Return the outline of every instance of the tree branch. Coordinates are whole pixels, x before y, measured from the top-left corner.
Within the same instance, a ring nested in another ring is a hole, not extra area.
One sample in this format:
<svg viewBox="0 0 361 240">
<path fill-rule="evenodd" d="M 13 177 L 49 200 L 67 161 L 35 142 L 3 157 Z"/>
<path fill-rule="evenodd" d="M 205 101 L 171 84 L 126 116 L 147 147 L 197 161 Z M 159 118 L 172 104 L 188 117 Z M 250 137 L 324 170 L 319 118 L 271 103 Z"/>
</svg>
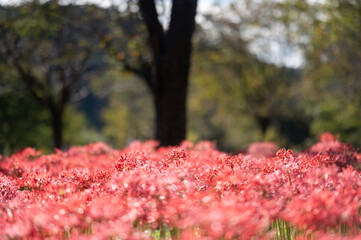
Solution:
<svg viewBox="0 0 361 240">
<path fill-rule="evenodd" d="M 152 50 L 155 58 L 157 58 L 164 50 L 164 30 L 158 19 L 158 14 L 156 10 L 155 1 L 153 0 L 139 0 L 139 5 L 142 16 L 143 17 L 148 30 L 151 47 Z"/>
<path fill-rule="evenodd" d="M 46 104 L 46 101 L 45 92 L 43 88 L 36 80 L 36 78 L 26 71 L 21 65 L 18 61 L 14 61 L 13 65 L 17 71 L 20 77 L 28 87 L 30 91 L 34 98 L 42 104 Z"/>
<path fill-rule="evenodd" d="M 122 60 L 123 65 L 125 70 L 131 72 L 140 77 L 144 80 L 146 84 L 152 92 L 154 91 L 154 87 L 152 83 L 151 68 L 151 67 L 150 63 L 143 60 L 139 60 L 138 58 L 138 66 L 140 67 L 135 67 L 125 60 Z"/>
</svg>

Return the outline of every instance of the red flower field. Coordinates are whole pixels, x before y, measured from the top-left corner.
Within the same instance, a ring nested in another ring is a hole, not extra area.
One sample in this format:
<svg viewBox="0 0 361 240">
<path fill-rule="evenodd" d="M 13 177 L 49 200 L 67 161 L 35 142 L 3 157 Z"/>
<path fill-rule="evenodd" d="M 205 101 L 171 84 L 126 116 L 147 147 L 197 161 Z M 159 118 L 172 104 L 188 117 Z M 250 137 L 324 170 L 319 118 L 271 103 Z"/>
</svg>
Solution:
<svg viewBox="0 0 361 240">
<path fill-rule="evenodd" d="M 361 155 L 349 146 L 336 140 L 331 134 L 326 133 L 321 137 L 321 141 L 306 151 L 299 153 L 277 148 L 273 143 L 256 143 L 251 145 L 247 154 L 231 155 L 218 151 L 212 142 L 202 142 L 195 145 L 186 141 L 178 147 L 158 148 L 155 141 L 135 142 L 123 150 L 112 149 L 103 143 L 97 143 L 82 147 L 73 147 L 64 152 L 59 150 L 49 155 L 44 155 L 34 149 L 28 148 L 11 156 L 0 158 L 0 239 L 207 239 L 361 239 L 361 176 L 358 168 L 361 161 Z"/>
</svg>

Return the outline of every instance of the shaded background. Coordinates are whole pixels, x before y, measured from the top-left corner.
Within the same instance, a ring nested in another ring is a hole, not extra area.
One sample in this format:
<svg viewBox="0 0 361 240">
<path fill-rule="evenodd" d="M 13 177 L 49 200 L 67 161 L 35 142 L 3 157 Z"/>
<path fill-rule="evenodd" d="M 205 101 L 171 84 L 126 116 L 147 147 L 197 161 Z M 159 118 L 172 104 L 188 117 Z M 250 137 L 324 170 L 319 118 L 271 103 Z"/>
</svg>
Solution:
<svg viewBox="0 0 361 240">
<path fill-rule="evenodd" d="M 329 131 L 339 135 L 341 140 L 360 147 L 361 133 L 361 2 L 349 0 L 300 1 L 296 0 L 231 1 L 199 3 L 196 30 L 193 36 L 193 50 L 188 99 L 188 116 L 187 139 L 191 141 L 214 140 L 222 150 L 236 152 L 256 141 L 273 141 L 280 146 L 300 149 L 310 145 L 322 132 Z M 81 4 L 76 1 L 18 1 L 0 6 L 0 154 L 7 155 L 21 148 L 30 146 L 50 152 L 54 145 L 54 132 L 60 131 L 63 139 L 62 146 L 86 144 L 92 141 L 103 141 L 114 147 L 122 147 L 136 139 L 144 140 L 153 138 L 154 116 L 152 97 L 145 84 L 134 72 L 132 68 L 146 67 L 152 54 L 147 44 L 147 32 L 140 15 L 137 1 L 123 1 L 119 0 L 110 5 Z M 161 23 L 167 28 L 171 1 L 157 1 L 157 9 Z M 61 124 L 56 127 L 53 119 L 61 119 Z"/>
</svg>

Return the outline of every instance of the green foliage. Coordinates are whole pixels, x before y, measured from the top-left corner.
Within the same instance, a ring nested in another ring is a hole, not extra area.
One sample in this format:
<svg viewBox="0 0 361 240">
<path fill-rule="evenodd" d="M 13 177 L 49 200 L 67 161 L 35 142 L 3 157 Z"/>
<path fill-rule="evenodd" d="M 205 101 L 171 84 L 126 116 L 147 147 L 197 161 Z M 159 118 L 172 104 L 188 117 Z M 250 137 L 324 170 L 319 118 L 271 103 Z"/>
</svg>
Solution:
<svg viewBox="0 0 361 240">
<path fill-rule="evenodd" d="M 46 111 L 45 111 L 37 104 L 32 101 L 31 102 L 27 96 L 17 96 L 13 94 L 5 94 L 0 96 L 1 107 L 0 114 L 0 154 L 8 155 L 18 149 L 27 147 L 29 146 L 44 150 L 50 148 L 51 131 L 49 117 Z"/>
<path fill-rule="evenodd" d="M 221 148 L 234 151 L 247 147 L 249 143 L 256 141 L 273 141 L 281 145 L 288 145 L 301 144 L 308 137 L 309 121 L 303 114 L 304 110 L 299 104 L 301 97 L 298 87 L 301 81 L 298 70 L 281 67 L 261 61 L 248 50 L 248 44 L 239 37 L 226 33 L 230 31 L 238 32 L 237 25 L 232 25 L 216 43 L 208 42 L 200 42 L 194 57 L 196 63 L 193 69 L 190 87 L 190 126 L 191 140 L 208 139 L 213 139 L 218 141 Z"/>
<path fill-rule="evenodd" d="M 2 38 L 0 40 L 0 59 L 23 85 L 22 91 L 27 94 L 41 106 L 50 116 L 52 124 L 53 142 L 56 147 L 62 147 L 63 141 L 61 132 L 63 132 L 64 111 L 70 103 L 78 101 L 87 95 L 87 86 L 92 74 L 99 73 L 104 70 L 105 66 L 104 60 L 105 56 L 104 49 L 100 48 L 99 43 L 109 30 L 106 26 L 110 11 L 92 6 L 61 5 L 57 0 L 41 3 L 37 1 L 29 1 L 17 7 L 9 6 L 0 9 L 5 12 L 1 16 L 0 21 Z"/>
<path fill-rule="evenodd" d="M 22 149 L 28 147 L 33 147 L 49 153 L 52 148 L 52 137 L 50 119 L 49 113 L 39 106 L 39 104 L 33 101 L 33 99 L 28 96 L 19 96 L 15 94 L 9 93 L 0 96 L 0 102 L 2 103 L 2 107 L 0 111 L 0 154 L 4 155 L 8 155 L 19 149 Z M 65 111 L 64 122 L 64 140 L 66 146 L 75 145 L 83 145 L 92 142 L 104 140 L 101 134 L 87 124 L 84 114 L 77 111 L 72 107 L 69 106 Z"/>
<path fill-rule="evenodd" d="M 188 104 L 189 106 L 188 111 L 189 121 L 188 136 L 189 140 L 196 142 L 202 140 L 213 140 L 217 141 L 218 146 L 225 150 L 236 151 L 242 148 L 246 148 L 250 142 L 260 140 L 262 137 L 257 125 L 253 120 L 252 116 L 245 114 L 240 110 L 240 102 L 236 100 L 238 97 L 233 91 L 225 91 L 225 80 L 218 77 L 215 66 L 216 67 L 208 55 L 195 54 L 194 58 L 197 63 L 192 69 L 190 84 L 190 88 Z"/>
<path fill-rule="evenodd" d="M 250 142 L 269 140 L 284 145 L 302 147 L 309 144 L 309 135 L 318 135 L 326 131 L 340 134 L 340 139 L 358 146 L 361 135 L 361 67 L 361 18 L 359 1 L 341 1 L 331 0 L 311 2 L 300 0 L 274 1 L 245 1 L 235 1 L 226 12 L 235 17 L 230 19 L 214 16 L 205 16 L 207 25 L 200 25 L 196 36 L 188 98 L 188 139 L 192 141 L 206 140 L 216 140 L 222 149 L 232 151 L 246 148 Z M 46 150 L 51 148 L 51 117 L 44 102 L 60 104 L 64 85 L 70 84 L 66 97 L 64 124 L 64 145 L 84 144 L 90 141 L 105 140 L 120 148 L 133 139 L 148 139 L 153 137 L 154 113 L 153 100 L 146 86 L 137 78 L 129 73 L 133 70 L 148 70 L 151 54 L 147 46 L 145 26 L 134 10 L 136 5 L 123 12 L 89 5 L 59 5 L 57 1 L 30 1 L 15 7 L 0 7 L 1 44 L 0 65 L 0 152 L 7 154 L 23 147 L 30 146 Z M 282 32 L 287 38 L 285 49 L 289 41 L 304 51 L 305 63 L 302 69 L 295 70 L 265 62 L 249 50 L 253 41 L 267 40 L 266 34 L 283 25 Z M 107 100 L 108 104 L 102 111 L 104 126 L 98 131 L 91 127 L 84 114 L 78 111 L 76 102 L 87 89 L 94 94 Z M 36 84 L 25 83 L 14 64 L 17 60 L 23 70 L 36 80 Z M 212 23 L 212 32 L 205 28 Z M 4 51 L 4 40 L 7 45 L 9 51 Z"/>
<path fill-rule="evenodd" d="M 94 83 L 97 89 L 98 95 L 105 91 L 109 96 L 109 105 L 104 109 L 102 114 L 105 125 L 103 131 L 106 138 L 116 147 L 121 147 L 133 140 L 139 139 L 140 140 L 151 139 L 153 136 L 154 114 L 154 109 L 152 97 L 144 84 L 140 79 L 136 78 L 132 75 L 124 74 L 115 70 L 109 72 L 107 76 L 102 79 L 101 83 L 97 82 Z"/>
<path fill-rule="evenodd" d="M 276 231 L 274 239 L 277 240 L 290 240 L 295 239 L 295 234 L 294 227 L 290 226 L 290 224 L 279 219 L 277 219 L 272 223 L 271 227 Z"/>
<path fill-rule="evenodd" d="M 0 155 L 8 155 L 20 149 L 28 147 L 33 147 L 41 150 L 45 152 L 51 152 L 52 148 L 52 138 L 51 119 L 48 111 L 31 96 L 22 82 L 3 65 L 0 65 L 1 84 L 0 97 L 1 106 L 0 111 Z M 64 132 L 66 145 L 82 145 L 94 141 L 98 141 L 103 140 L 102 136 L 91 127 L 89 127 L 84 115 L 76 110 L 76 106 L 72 105 L 67 107 L 65 111 L 64 122 Z"/>
<path fill-rule="evenodd" d="M 65 146 L 80 145 L 84 145 L 90 142 L 105 141 L 105 138 L 102 133 L 98 132 L 94 127 L 90 126 L 85 116 L 85 114 L 77 110 L 75 106 L 70 105 L 66 108 L 64 116 L 64 138 Z"/>
<path fill-rule="evenodd" d="M 304 95 L 308 95 L 308 98 L 311 104 L 307 105 L 309 111 L 314 119 L 312 126 L 312 130 L 313 134 L 317 135 L 325 131 L 330 131 L 335 133 L 339 133 L 342 139 L 357 146 L 361 135 L 361 124 L 360 120 L 361 114 L 361 84 L 360 80 L 361 72 L 360 68 L 361 60 L 361 44 L 359 40 L 361 37 L 361 17 L 360 13 L 361 9 L 361 5 L 359 1 L 338 1 L 328 0 L 316 5 L 317 14 L 309 16 L 313 24 L 303 31 L 309 36 L 309 45 L 305 47 L 306 59 L 306 65 L 304 71 Z"/>
<path fill-rule="evenodd" d="M 225 45 L 222 41 L 221 57 L 217 64 L 225 69 L 218 77 L 230 86 L 228 93 L 239 88 L 239 102 L 243 104 L 244 112 L 257 118 L 268 116 L 272 119 L 270 127 L 266 132 L 265 139 L 274 139 L 271 135 L 285 137 L 275 141 L 286 144 L 293 143 L 306 145 L 310 143 L 307 135 L 318 135 L 325 131 L 329 131 L 340 134 L 340 138 L 357 146 L 360 138 L 361 96 L 360 68 L 361 54 L 360 33 L 361 17 L 360 13 L 361 5 L 359 1 L 341 1 L 331 0 L 311 2 L 300 0 L 276 1 L 243 1 L 235 1 L 230 12 L 239 16 L 238 20 L 223 18 L 215 20 L 228 27 L 221 37 L 228 37 Z M 245 51 L 247 44 L 263 40 L 272 42 L 272 38 L 279 39 L 284 42 L 283 50 L 287 52 L 287 43 L 303 51 L 305 58 L 305 65 L 299 70 L 300 78 L 287 74 L 287 70 L 257 61 Z M 304 139 L 295 139 L 295 135 L 301 135 L 309 130 Z M 247 42 L 235 41 L 242 33 Z M 232 70 L 239 78 L 232 77 Z M 231 46 L 226 54 L 227 45 Z M 271 33 L 274 28 L 276 33 Z M 241 56 L 237 55 L 235 49 Z"/>
</svg>

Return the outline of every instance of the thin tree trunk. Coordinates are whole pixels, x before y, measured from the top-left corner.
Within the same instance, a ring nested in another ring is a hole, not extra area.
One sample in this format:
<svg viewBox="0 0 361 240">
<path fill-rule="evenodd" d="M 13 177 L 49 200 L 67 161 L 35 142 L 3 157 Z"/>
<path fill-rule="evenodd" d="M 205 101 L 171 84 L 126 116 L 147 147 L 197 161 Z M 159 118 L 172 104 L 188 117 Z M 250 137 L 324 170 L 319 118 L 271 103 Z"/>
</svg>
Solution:
<svg viewBox="0 0 361 240">
<path fill-rule="evenodd" d="M 261 129 L 263 140 L 265 139 L 266 135 L 266 133 L 271 122 L 271 121 L 270 117 L 262 116 L 256 116 L 257 121 Z"/>
<path fill-rule="evenodd" d="M 51 112 L 52 129 L 53 133 L 53 144 L 55 148 L 57 148 L 61 149 L 63 146 L 63 110 L 64 109 L 60 108 L 53 107 L 50 112 Z"/>
</svg>

